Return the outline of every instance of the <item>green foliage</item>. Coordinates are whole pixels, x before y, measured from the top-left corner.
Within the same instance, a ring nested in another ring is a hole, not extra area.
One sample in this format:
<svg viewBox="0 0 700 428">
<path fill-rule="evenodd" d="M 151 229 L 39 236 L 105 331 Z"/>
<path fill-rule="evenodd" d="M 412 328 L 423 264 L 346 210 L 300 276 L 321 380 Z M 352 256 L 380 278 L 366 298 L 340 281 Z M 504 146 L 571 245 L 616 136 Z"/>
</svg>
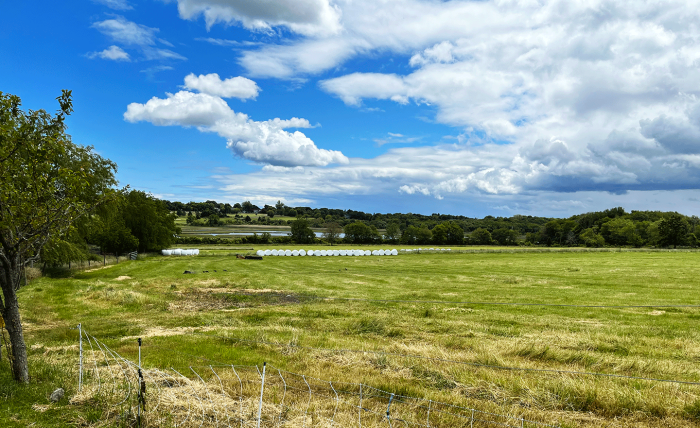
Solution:
<svg viewBox="0 0 700 428">
<path fill-rule="evenodd" d="M 295 221 L 291 223 L 291 238 L 293 242 L 300 244 L 306 244 L 311 243 L 315 241 L 315 234 L 309 226 L 308 221 L 300 218 Z"/>
<path fill-rule="evenodd" d="M 330 222 L 325 224 L 324 229 L 323 236 L 326 241 L 332 245 L 340 239 L 340 234 L 343 230 L 339 224 L 335 222 Z"/>
<path fill-rule="evenodd" d="M 391 222 L 386 228 L 385 238 L 389 241 L 393 243 L 398 242 L 401 236 L 401 233 L 400 228 L 398 224 L 394 222 Z"/>
<path fill-rule="evenodd" d="M 517 232 L 511 229 L 500 228 L 493 231 L 491 235 L 492 235 L 493 240 L 497 242 L 498 244 L 507 246 L 510 245 L 516 245 L 518 236 Z"/>
<path fill-rule="evenodd" d="M 375 227 L 374 231 L 370 226 L 362 222 L 356 222 L 349 224 L 344 227 L 345 237 L 346 242 L 356 244 L 367 244 L 372 242 L 378 237 L 378 233 Z"/>
<path fill-rule="evenodd" d="M 660 244 L 666 246 L 673 246 L 675 249 L 678 245 L 682 245 L 686 243 L 689 228 L 687 220 L 681 215 L 677 213 L 673 213 L 659 222 L 658 228 L 660 240 Z"/>
<path fill-rule="evenodd" d="M 470 236 L 470 243 L 480 245 L 490 245 L 492 242 L 492 238 L 491 234 L 488 230 L 481 228 L 477 228 Z"/>
<path fill-rule="evenodd" d="M 172 245 L 175 241 L 175 235 L 181 231 L 175 224 L 175 215 L 171 214 L 164 202 L 145 192 L 133 190 L 125 195 L 123 214 L 124 224 L 138 240 L 138 248 L 140 252 L 151 251 L 157 251 Z"/>
<path fill-rule="evenodd" d="M 437 225 L 432 231 L 432 239 L 434 244 L 461 245 L 464 241 L 464 231 L 458 224 L 453 221 L 449 221 Z"/>
</svg>

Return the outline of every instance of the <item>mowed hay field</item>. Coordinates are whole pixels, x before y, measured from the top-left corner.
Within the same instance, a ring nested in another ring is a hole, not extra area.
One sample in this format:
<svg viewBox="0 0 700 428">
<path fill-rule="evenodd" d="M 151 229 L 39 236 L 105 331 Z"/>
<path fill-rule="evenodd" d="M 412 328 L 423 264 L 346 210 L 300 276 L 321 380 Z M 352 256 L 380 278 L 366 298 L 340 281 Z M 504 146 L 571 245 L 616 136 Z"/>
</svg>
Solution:
<svg viewBox="0 0 700 428">
<path fill-rule="evenodd" d="M 264 361 L 289 371 L 337 382 L 359 382 L 387 391 L 568 427 L 688 427 L 700 425 L 700 385 L 541 371 L 504 370 L 499 367 L 589 372 L 700 383 L 700 309 L 672 305 L 700 305 L 700 252 L 423 253 L 384 257 L 265 257 L 263 261 L 237 259 L 221 250 L 204 251 L 197 257 L 147 257 L 96 270 L 72 273 L 71 277 L 37 279 L 19 291 L 32 370 L 50 379 L 52 367 L 63 367 L 67 395 L 76 394 L 77 332 L 69 329 L 79 324 L 123 355 L 135 360 L 137 337 L 144 339 L 143 355 L 145 367 L 185 367 L 207 361 L 260 365 Z M 65 403 L 31 411 L 31 403 L 6 398 L 0 417 L 3 426 L 24 426 L 39 419 L 39 426 L 105 426 L 98 409 Z M 529 305 L 521 304 L 628 306 L 615 308 Z M 336 352 L 331 350 L 364 350 L 390 353 Z"/>
</svg>

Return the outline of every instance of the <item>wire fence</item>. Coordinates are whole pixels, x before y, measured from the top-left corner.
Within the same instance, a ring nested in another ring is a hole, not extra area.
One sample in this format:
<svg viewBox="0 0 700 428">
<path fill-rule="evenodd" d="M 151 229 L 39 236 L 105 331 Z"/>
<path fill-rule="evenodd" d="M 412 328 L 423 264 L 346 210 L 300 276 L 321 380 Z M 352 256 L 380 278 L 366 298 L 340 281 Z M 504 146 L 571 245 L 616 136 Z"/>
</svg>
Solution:
<svg viewBox="0 0 700 428">
<path fill-rule="evenodd" d="M 216 364 L 161 368 L 141 366 L 142 341 L 138 340 L 138 361 L 131 361 L 79 326 L 80 348 L 78 394 L 71 399 L 73 403 L 99 404 L 103 410 L 103 417 L 118 426 L 158 427 L 163 426 L 184 427 L 335 427 L 510 427 L 514 428 L 555 427 L 559 426 L 526 418 L 524 414 L 499 414 L 437 401 L 398 394 L 361 383 L 337 382 L 288 371 L 266 363 L 259 365 Z"/>
</svg>

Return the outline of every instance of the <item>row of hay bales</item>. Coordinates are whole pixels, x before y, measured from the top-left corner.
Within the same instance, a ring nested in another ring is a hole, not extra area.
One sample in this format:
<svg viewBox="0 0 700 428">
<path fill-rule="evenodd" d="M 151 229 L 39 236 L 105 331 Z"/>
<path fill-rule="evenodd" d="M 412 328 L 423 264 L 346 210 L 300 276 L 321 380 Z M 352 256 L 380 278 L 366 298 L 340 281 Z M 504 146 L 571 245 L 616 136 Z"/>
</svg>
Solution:
<svg viewBox="0 0 700 428">
<path fill-rule="evenodd" d="M 402 249 L 399 251 L 406 252 L 412 252 L 417 251 L 415 252 L 424 251 L 451 251 L 451 249 L 439 248 L 419 248 L 417 249 Z"/>
<path fill-rule="evenodd" d="M 300 250 L 274 250 L 258 250 L 256 254 L 259 256 L 368 256 L 375 255 L 373 256 L 398 255 L 398 251 L 396 249 L 390 250 L 359 250 L 355 249 L 341 250 L 311 250 L 307 251 L 302 249 Z"/>
<path fill-rule="evenodd" d="M 199 249 L 183 249 L 177 248 L 179 249 L 174 249 L 162 250 L 162 255 L 167 256 L 186 256 L 199 255 Z"/>
</svg>

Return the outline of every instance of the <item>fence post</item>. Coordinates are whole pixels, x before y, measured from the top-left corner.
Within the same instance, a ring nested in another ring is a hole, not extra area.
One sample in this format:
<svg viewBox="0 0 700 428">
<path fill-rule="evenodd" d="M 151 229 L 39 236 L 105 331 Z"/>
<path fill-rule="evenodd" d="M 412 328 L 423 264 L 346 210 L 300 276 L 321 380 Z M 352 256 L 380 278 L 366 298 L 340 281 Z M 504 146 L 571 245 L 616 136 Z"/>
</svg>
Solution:
<svg viewBox="0 0 700 428">
<path fill-rule="evenodd" d="M 79 381 L 78 392 L 80 392 L 82 387 L 82 382 L 83 356 L 82 335 L 82 330 L 81 323 L 79 323 L 77 327 L 78 327 L 79 335 Z"/>
<path fill-rule="evenodd" d="M 259 405 L 257 423 L 257 428 L 261 427 L 260 426 L 263 397 L 264 388 L 265 376 L 266 366 L 266 362 L 264 362 L 263 365 L 262 380 L 261 385 L 261 389 Z"/>
<path fill-rule="evenodd" d="M 361 421 L 362 402 L 362 397 L 363 399 L 362 392 L 362 383 L 360 383 L 360 400 L 358 410 L 358 423 L 360 427 L 362 426 Z"/>
<path fill-rule="evenodd" d="M 389 427 L 391 428 L 391 423 L 390 408 L 394 397 L 394 393 L 391 393 L 391 395 L 389 399 L 389 403 L 387 408 L 386 415 L 387 421 L 388 419 Z"/>
<path fill-rule="evenodd" d="M 143 394 L 145 391 L 145 385 L 142 374 L 141 367 L 142 363 L 141 362 L 141 351 L 142 339 L 138 337 L 138 371 L 139 381 L 137 415 L 137 419 L 138 427 L 141 428 L 141 409 L 142 405 L 145 401 Z"/>
</svg>

